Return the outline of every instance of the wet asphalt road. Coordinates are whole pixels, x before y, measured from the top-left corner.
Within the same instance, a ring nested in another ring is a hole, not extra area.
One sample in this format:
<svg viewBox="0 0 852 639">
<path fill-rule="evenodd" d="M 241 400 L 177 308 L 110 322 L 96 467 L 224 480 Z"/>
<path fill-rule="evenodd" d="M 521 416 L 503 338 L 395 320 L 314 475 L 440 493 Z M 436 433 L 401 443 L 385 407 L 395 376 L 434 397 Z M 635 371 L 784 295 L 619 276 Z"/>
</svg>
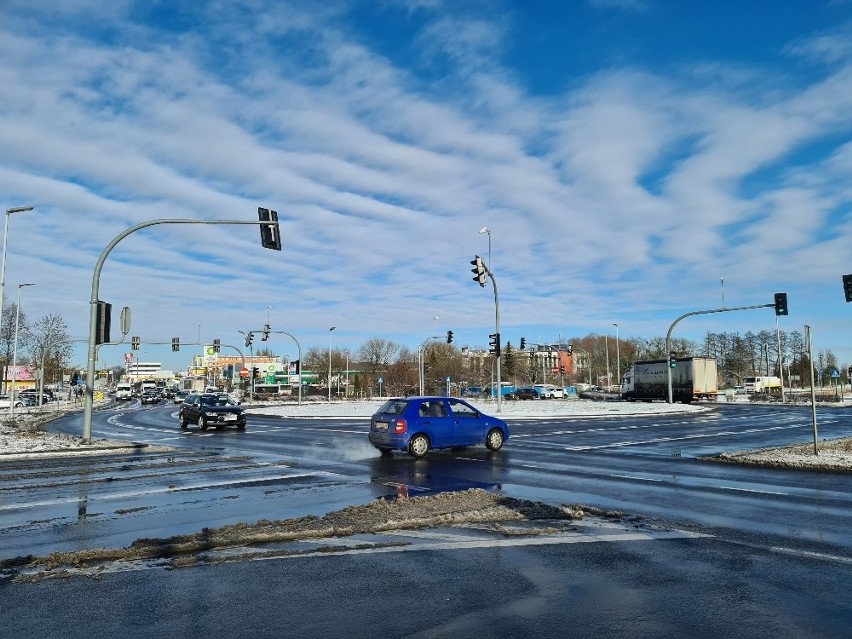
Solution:
<svg viewBox="0 0 852 639">
<path fill-rule="evenodd" d="M 837 596 L 852 583 L 852 474 L 760 469 L 695 461 L 700 455 L 805 441 L 811 437 L 810 412 L 800 408 L 728 406 L 700 416 L 606 420 L 550 419 L 510 422 L 514 437 L 496 455 L 481 449 L 436 453 L 421 461 L 404 456 L 382 459 L 366 444 L 366 419 L 290 420 L 254 417 L 247 431 L 179 432 L 172 407 L 124 408 L 96 413 L 95 436 L 182 446 L 181 452 L 57 462 L 23 462 L 2 467 L 0 557 L 126 544 L 141 536 L 160 537 L 229 523 L 323 513 L 380 496 L 413 495 L 478 486 L 551 503 L 586 503 L 664 519 L 673 530 L 700 532 L 711 537 L 491 548 L 422 549 L 415 557 L 373 554 L 252 563 L 166 572 L 148 569 L 102 576 L 106 606 L 93 633 L 70 636 L 106 636 L 119 624 L 121 636 L 145 636 L 163 618 L 180 624 L 183 636 L 206 636 L 202 624 L 223 629 L 251 623 L 252 636 L 336 636 L 328 629 L 350 627 L 347 636 L 474 636 L 473 626 L 485 630 L 477 636 L 544 636 L 558 628 L 572 628 L 571 636 L 802 636 L 812 626 L 816 636 L 835 636 L 851 622 L 849 599 Z M 852 421 L 847 410 L 820 411 L 820 437 L 852 436 Z M 141 582 L 176 594 L 171 600 L 147 604 L 130 595 Z M 59 586 L 47 583 L 11 587 L 12 600 Z M 404 605 L 409 614 L 399 614 L 398 593 L 420 593 L 429 605 Z M 88 580 L 78 578 L 60 587 L 71 597 L 85 597 Z M 133 635 L 130 602 L 137 602 L 148 624 Z M 56 429 L 79 433 L 78 416 L 59 423 Z M 74 615 L 63 603 L 50 609 L 57 621 Z M 346 622 L 350 615 L 360 615 L 363 625 Z"/>
</svg>

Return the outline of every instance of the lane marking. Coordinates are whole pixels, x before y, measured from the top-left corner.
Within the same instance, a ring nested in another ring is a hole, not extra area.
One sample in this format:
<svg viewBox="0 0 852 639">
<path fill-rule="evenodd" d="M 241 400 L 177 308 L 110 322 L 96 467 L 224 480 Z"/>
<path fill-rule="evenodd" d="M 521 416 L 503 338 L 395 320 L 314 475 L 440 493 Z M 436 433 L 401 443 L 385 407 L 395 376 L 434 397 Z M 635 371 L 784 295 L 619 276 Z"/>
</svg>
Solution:
<svg viewBox="0 0 852 639">
<path fill-rule="evenodd" d="M 108 501 L 169 493 L 174 493 L 202 489 L 235 486 L 253 483 L 268 483 L 273 481 L 314 477 L 340 477 L 339 474 L 327 471 L 318 471 L 314 472 L 271 475 L 227 481 L 223 480 L 216 482 L 200 482 L 183 486 L 153 488 L 146 490 L 131 491 L 101 494 L 95 493 L 88 493 L 84 496 L 89 502 L 96 501 Z M 7 511 L 23 511 L 34 508 L 80 502 L 81 496 L 74 496 L 41 501 L 0 505 L 0 512 Z"/>
<path fill-rule="evenodd" d="M 729 486 L 714 486 L 721 490 L 726 490 L 740 492 L 763 494 L 771 495 L 784 496 L 789 496 L 789 493 L 783 492 L 770 491 L 744 488 Z"/>
</svg>

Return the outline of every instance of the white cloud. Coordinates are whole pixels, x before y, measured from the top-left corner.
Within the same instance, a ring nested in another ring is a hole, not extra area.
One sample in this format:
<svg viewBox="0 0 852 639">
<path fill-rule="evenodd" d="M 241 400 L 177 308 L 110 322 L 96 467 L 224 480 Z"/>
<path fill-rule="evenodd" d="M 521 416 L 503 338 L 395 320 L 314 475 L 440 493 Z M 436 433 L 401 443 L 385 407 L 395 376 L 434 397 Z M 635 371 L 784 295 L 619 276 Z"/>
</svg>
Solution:
<svg viewBox="0 0 852 639">
<path fill-rule="evenodd" d="M 759 66 L 718 63 L 666 73 L 653 67 L 610 68 L 573 80 L 571 88 L 546 97 L 529 95 L 501 62 L 513 25 L 508 14 L 470 19 L 434 3 L 408 15 L 422 23 L 409 67 L 384 53 L 350 23 L 343 4 L 315 14 L 293 4 L 246 4 L 240 14 L 214 2 L 208 20 L 187 31 L 166 32 L 154 24 L 125 25 L 123 17 L 139 7 L 126 5 L 105 15 L 103 29 L 128 26 L 127 36 L 117 45 L 18 4 L 0 36 L 0 80 L 6 88 L 0 122 L 0 188 L 8 205 L 36 203 L 38 214 L 13 221 L 8 283 L 35 271 L 40 286 L 31 315 L 47 312 L 58 299 L 74 335 L 86 335 L 91 270 L 101 250 L 117 233 L 144 220 L 165 218 L 252 219 L 259 203 L 277 209 L 282 219 L 283 253 L 261 251 L 256 227 L 158 226 L 136 233 L 116 247 L 104 268 L 101 297 L 134 307 L 134 335 L 193 334 L 198 321 L 222 336 L 235 333 L 271 304 L 277 322 L 321 342 L 325 324 L 347 325 L 354 346 L 376 334 L 394 334 L 417 343 L 436 313 L 484 345 L 494 302 L 468 279 L 469 259 L 488 250 L 481 226 L 493 228 L 493 255 L 507 332 L 529 324 L 581 335 L 616 313 L 629 335 L 630 312 L 637 326 L 656 321 L 663 334 L 669 316 L 717 294 L 719 273 L 734 277 L 756 297 L 765 294 L 767 270 L 779 285 L 822 286 L 827 273 L 812 265 L 820 253 L 839 265 L 849 262 L 849 232 L 839 223 L 849 200 L 851 67 L 837 54 L 831 67 L 802 81 L 767 76 Z M 26 37 L 15 35 L 20 24 L 41 26 Z M 811 50 L 803 38 L 790 51 Z M 424 60 L 434 63 L 427 74 L 419 74 Z"/>
</svg>

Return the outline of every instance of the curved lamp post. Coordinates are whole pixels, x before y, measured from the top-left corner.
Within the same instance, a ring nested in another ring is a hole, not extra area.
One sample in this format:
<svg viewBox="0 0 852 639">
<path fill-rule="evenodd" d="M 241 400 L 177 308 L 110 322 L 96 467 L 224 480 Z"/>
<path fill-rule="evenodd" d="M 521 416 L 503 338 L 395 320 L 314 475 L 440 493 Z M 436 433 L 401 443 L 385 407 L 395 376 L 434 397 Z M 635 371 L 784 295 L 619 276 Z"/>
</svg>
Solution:
<svg viewBox="0 0 852 639">
<path fill-rule="evenodd" d="M 5 278 L 6 262 L 8 238 L 8 232 L 9 218 L 12 213 L 27 212 L 33 210 L 34 206 L 20 206 L 6 209 L 5 213 L 4 236 L 2 254 L 2 264 L 0 264 L 0 321 L 2 318 L 4 300 Z M 7 376 L 4 374 L 3 384 L 5 385 Z"/>
</svg>

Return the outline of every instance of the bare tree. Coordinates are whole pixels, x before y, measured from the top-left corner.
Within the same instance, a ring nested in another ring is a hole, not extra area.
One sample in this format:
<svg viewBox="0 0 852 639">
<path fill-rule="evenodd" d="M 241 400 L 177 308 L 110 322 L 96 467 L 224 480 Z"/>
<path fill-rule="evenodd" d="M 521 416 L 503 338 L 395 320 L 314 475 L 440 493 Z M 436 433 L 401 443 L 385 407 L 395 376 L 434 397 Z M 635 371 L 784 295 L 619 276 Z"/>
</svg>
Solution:
<svg viewBox="0 0 852 639">
<path fill-rule="evenodd" d="M 63 369 L 68 368 L 72 352 L 72 346 L 66 323 L 62 317 L 56 314 L 51 314 L 41 318 L 32 326 L 28 330 L 28 340 L 27 344 L 29 355 L 33 368 L 41 368 L 45 383 L 54 383 L 62 380 Z"/>
</svg>

